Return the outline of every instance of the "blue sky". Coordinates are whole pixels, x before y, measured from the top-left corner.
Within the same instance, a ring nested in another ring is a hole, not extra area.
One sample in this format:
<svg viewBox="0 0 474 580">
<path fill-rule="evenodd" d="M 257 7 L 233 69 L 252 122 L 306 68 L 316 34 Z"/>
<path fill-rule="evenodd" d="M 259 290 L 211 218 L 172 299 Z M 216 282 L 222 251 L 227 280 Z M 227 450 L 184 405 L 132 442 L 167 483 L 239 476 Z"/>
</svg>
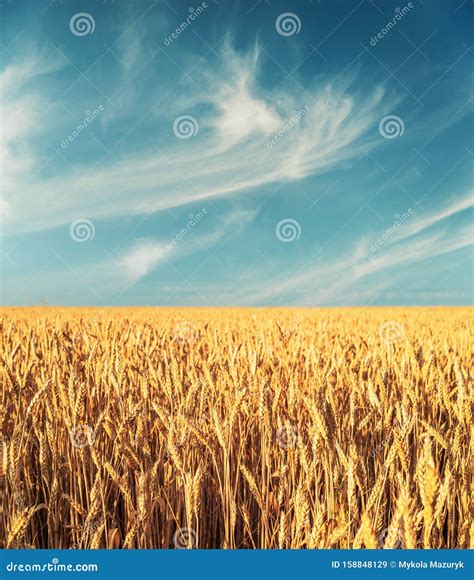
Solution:
<svg viewBox="0 0 474 580">
<path fill-rule="evenodd" d="M 298 305 L 303 306 L 472 304 L 473 277 L 472 108 L 472 2 L 460 0 L 439 2 L 339 1 L 223 1 L 30 1 L 2 0 L 0 95 L 2 100 L 1 167 L 1 302 L 5 305 L 53 304 L 60 305 Z"/>
</svg>

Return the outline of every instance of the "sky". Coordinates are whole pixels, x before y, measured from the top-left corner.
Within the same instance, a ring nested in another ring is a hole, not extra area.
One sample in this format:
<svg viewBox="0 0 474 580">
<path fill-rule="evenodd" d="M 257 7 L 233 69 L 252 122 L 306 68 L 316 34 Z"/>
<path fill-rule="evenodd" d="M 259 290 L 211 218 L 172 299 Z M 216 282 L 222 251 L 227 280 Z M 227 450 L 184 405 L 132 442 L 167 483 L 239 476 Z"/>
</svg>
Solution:
<svg viewBox="0 0 474 580">
<path fill-rule="evenodd" d="M 472 305 L 473 287 L 473 241 L 472 2 L 468 0 L 437 1 L 339 0 L 209 0 L 205 2 L 146 0 L 48 1 L 0 0 L 1 34 L 0 61 L 1 132 L 0 241 L 1 305 L 325 306 Z"/>
</svg>

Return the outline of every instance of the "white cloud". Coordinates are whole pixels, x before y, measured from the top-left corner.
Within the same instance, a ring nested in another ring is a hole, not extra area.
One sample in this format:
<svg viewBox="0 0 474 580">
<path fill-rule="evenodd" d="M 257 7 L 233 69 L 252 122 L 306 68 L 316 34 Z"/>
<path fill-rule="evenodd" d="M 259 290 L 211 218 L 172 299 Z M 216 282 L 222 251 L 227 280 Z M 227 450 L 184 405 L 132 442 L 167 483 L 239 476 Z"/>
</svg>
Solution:
<svg viewBox="0 0 474 580">
<path fill-rule="evenodd" d="M 48 159 L 54 146 L 60 155 L 59 143 L 75 126 L 69 115 L 58 115 L 53 95 L 65 95 L 71 80 L 69 74 L 52 76 L 64 63 L 55 52 L 48 56 L 32 50 L 29 58 L 16 60 L 0 71 L 0 92 L 2 96 L 2 122 L 0 128 L 0 165 L 3 196 L 0 206 L 3 233 L 14 235 L 61 226 L 66 231 L 73 220 L 84 215 L 95 222 L 145 214 L 224 196 L 235 199 L 232 211 L 212 218 L 212 227 L 194 230 L 170 250 L 166 250 L 168 240 L 143 239 L 130 246 L 118 258 L 76 268 L 81 278 L 94 287 L 93 271 L 103 292 L 114 292 L 118 283 L 140 281 L 170 258 L 174 260 L 213 246 L 249 223 L 256 213 L 238 208 L 243 195 L 260 195 L 286 181 L 296 181 L 330 171 L 341 163 L 358 157 L 381 140 L 376 132 L 381 113 L 393 109 L 394 102 L 382 90 L 354 92 L 355 75 L 332 82 L 290 87 L 291 80 L 266 91 L 260 79 L 265 57 L 258 47 L 244 56 L 225 44 L 219 64 L 210 64 L 212 58 L 194 59 L 190 74 L 173 87 L 167 67 L 160 78 L 152 66 L 130 80 L 153 53 L 143 31 L 123 35 L 115 48 L 120 57 L 121 68 L 109 74 L 119 89 L 98 122 L 105 135 L 104 144 L 119 144 L 112 154 L 83 164 L 78 158 L 69 163 L 54 155 Z M 250 283 L 252 287 L 251 299 L 258 303 L 277 297 L 288 297 L 300 292 L 312 303 L 326 303 L 350 292 L 369 297 L 380 290 L 380 274 L 465 248 L 472 243 L 472 227 L 452 227 L 448 219 L 474 206 L 473 193 L 447 202 L 445 206 L 411 218 L 375 253 L 368 254 L 367 238 L 348 242 L 347 250 L 326 264 L 311 265 L 278 284 L 259 267 Z M 172 132 L 173 119 L 182 114 L 192 114 L 199 122 L 199 135 L 186 141 L 175 138 Z M 162 51 L 156 61 L 175 70 Z M 372 289 L 356 287 L 361 281 L 375 281 Z M 82 115 L 82 99 L 70 96 Z M 294 113 L 306 107 L 304 115 L 293 123 Z M 213 287 L 216 295 L 222 294 L 222 288 Z M 438 129 L 445 126 L 443 113 Z M 249 285 L 237 285 L 248 293 Z M 132 146 L 126 147 L 129 133 Z M 76 151 L 73 144 L 66 154 Z M 156 108 L 148 110 L 155 100 Z"/>
<path fill-rule="evenodd" d="M 407 223 L 403 230 L 402 229 L 404 238 L 415 235 L 423 230 L 432 226 L 443 220 L 448 218 L 474 206 L 474 198 L 473 191 L 469 191 L 468 194 L 455 200 L 441 209 L 425 216 L 418 220 Z"/>
<path fill-rule="evenodd" d="M 31 49 L 27 56 L 23 56 L 14 63 L 8 63 L 0 73 L 0 93 L 3 99 L 14 96 L 17 91 L 24 86 L 27 82 L 36 78 L 41 75 L 47 75 L 55 72 L 61 69 L 64 65 L 64 60 L 59 54 L 54 51 L 49 55 L 35 49 Z"/>
<path fill-rule="evenodd" d="M 8 64 L 0 73 L 1 116 L 0 129 L 0 164 L 2 192 L 7 196 L 12 196 L 18 193 L 19 188 L 23 188 L 38 166 L 42 163 L 43 151 L 33 151 L 32 141 L 52 128 L 39 122 L 49 103 L 45 94 L 47 89 L 40 90 L 36 82 L 44 81 L 51 74 L 61 69 L 65 62 L 57 52 L 47 55 L 40 51 L 32 50 L 29 56 L 21 58 L 14 64 Z M 12 219 L 21 220 L 23 213 L 23 207 L 13 199 L 10 202 Z"/>
<path fill-rule="evenodd" d="M 138 241 L 117 260 L 122 274 L 122 269 L 127 279 L 136 281 L 145 276 L 165 261 L 171 258 L 175 259 L 198 252 L 206 248 L 213 246 L 227 234 L 243 229 L 256 216 L 256 210 L 251 210 L 234 208 L 234 210 L 223 216 L 213 216 L 213 229 L 206 233 L 201 232 L 202 223 L 206 218 L 207 213 L 201 213 L 201 220 L 188 227 L 184 227 L 175 233 L 180 235 L 179 240 L 177 234 L 174 238 L 174 244 L 170 244 L 170 240 L 143 239 Z M 110 277 L 117 277 L 112 268 L 108 270 Z"/>
<path fill-rule="evenodd" d="M 157 122 L 156 135 L 169 135 L 160 147 L 139 149 L 135 145 L 132 152 L 126 152 L 115 160 L 107 155 L 97 166 L 74 164 L 74 170 L 66 163 L 50 177 L 41 177 L 41 151 L 7 181 L 5 190 L 11 201 L 15 222 L 3 231 L 14 234 L 66 225 L 82 214 L 93 220 L 110 219 L 133 215 L 142 215 L 218 196 L 236 196 L 287 180 L 300 180 L 307 176 L 325 172 L 340 162 L 361 154 L 362 148 L 371 146 L 366 134 L 376 125 L 382 92 L 377 92 L 358 110 L 359 99 L 349 93 L 344 84 L 300 91 L 297 97 L 281 87 L 265 98 L 259 83 L 258 64 L 261 57 L 257 49 L 250 57 L 239 57 L 227 46 L 222 67 L 213 71 L 205 61 L 193 72 L 209 97 L 203 105 L 195 110 L 175 111 L 173 95 L 163 104 L 169 112 L 168 118 L 143 115 L 141 110 L 136 112 L 138 118 L 144 117 L 136 129 L 150 131 Z M 175 138 L 171 130 L 174 116 L 193 113 L 200 125 L 199 135 L 185 141 Z M 310 107 L 309 112 L 297 122 L 269 149 L 267 141 L 305 105 Z M 28 114 L 26 101 L 17 112 L 18 118 Z M 126 62 L 135 62 L 136 49 L 130 49 Z M 115 118 L 109 118 L 106 126 L 112 130 Z M 70 132 L 70 124 L 62 130 L 62 138 Z M 55 135 L 53 144 L 61 140 Z"/>
<path fill-rule="evenodd" d="M 470 247 L 474 242 L 474 231 L 472 222 L 455 227 L 449 223 L 449 218 L 473 206 L 471 193 L 467 195 L 452 199 L 450 204 L 438 211 L 420 217 L 416 220 L 412 218 L 401 227 L 397 238 L 393 237 L 374 253 L 368 251 L 367 236 L 358 243 L 352 241 L 350 249 L 327 263 L 315 265 L 307 263 L 290 277 L 271 286 L 265 285 L 260 290 L 252 291 L 248 296 L 253 303 L 260 304 L 278 297 L 287 297 L 295 292 L 307 297 L 309 304 L 314 305 L 331 303 L 341 295 L 347 297 L 349 290 L 354 288 L 361 281 L 382 272 L 387 272 L 397 268 L 403 270 L 416 263 L 441 256 Z M 380 284 L 373 286 L 372 290 L 362 290 L 364 296 L 376 296 L 380 289 Z M 432 226 L 438 226 L 434 231 Z"/>
<path fill-rule="evenodd" d="M 218 110 L 218 115 L 214 123 L 214 128 L 219 142 L 224 150 L 229 149 L 253 135 L 257 136 L 261 135 L 266 136 L 278 130 L 283 123 L 277 112 L 256 95 L 256 82 L 258 51 L 246 58 L 240 58 L 227 46 L 225 50 L 225 56 L 228 68 L 234 73 L 229 82 L 224 84 L 217 82 L 217 94 L 212 98 Z"/>
<path fill-rule="evenodd" d="M 8 202 L 5 200 L 0 198 L 0 217 L 4 219 L 9 217 L 9 209 Z"/>
<path fill-rule="evenodd" d="M 133 249 L 125 254 L 119 261 L 120 266 L 124 268 L 127 278 L 134 280 L 141 278 L 147 274 L 150 270 L 154 268 L 165 258 L 167 251 L 163 244 L 150 240 L 141 240 Z"/>
</svg>

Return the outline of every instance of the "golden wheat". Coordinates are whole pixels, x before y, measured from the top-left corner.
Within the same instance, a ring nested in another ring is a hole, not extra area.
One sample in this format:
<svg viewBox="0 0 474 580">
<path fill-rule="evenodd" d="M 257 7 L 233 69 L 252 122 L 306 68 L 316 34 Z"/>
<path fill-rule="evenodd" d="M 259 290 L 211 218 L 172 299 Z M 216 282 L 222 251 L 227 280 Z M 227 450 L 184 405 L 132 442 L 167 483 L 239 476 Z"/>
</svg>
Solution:
<svg viewBox="0 0 474 580">
<path fill-rule="evenodd" d="M 466 548 L 474 543 L 472 522 L 470 326 L 471 308 L 305 310 L 301 309 L 104 309 L 6 308 L 2 309 L 1 338 L 0 547 L 70 548 L 351 548 L 355 547 Z"/>
</svg>

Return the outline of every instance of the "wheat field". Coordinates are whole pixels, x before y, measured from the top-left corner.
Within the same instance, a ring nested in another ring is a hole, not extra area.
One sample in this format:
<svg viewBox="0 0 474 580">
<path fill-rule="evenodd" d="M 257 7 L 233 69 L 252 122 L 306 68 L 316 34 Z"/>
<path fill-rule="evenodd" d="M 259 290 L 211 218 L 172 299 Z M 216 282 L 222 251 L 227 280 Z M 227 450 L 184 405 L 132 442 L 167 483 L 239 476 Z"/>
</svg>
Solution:
<svg viewBox="0 0 474 580">
<path fill-rule="evenodd" d="M 1 309 L 1 401 L 0 548 L 466 548 L 474 544 L 474 528 L 471 517 L 471 308 L 249 309 L 104 309 L 35 307 Z"/>
</svg>

